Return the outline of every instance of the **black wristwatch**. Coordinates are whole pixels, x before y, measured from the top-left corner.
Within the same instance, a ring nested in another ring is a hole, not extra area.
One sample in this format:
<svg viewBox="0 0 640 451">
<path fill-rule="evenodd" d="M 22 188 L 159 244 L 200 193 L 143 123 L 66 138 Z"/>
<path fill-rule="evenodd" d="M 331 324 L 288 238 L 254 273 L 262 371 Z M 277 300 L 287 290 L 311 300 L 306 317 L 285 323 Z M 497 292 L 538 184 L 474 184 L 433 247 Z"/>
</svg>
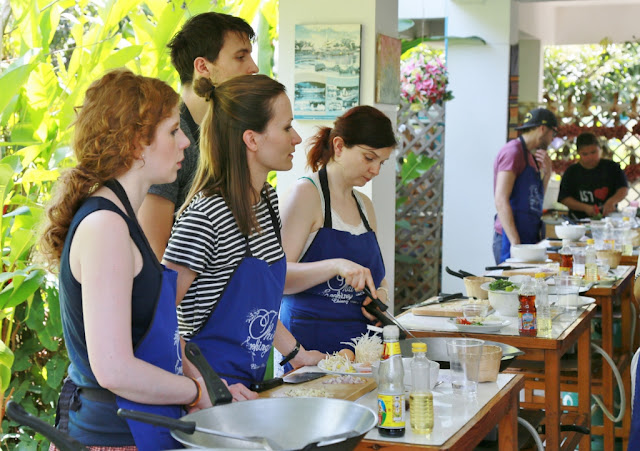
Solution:
<svg viewBox="0 0 640 451">
<path fill-rule="evenodd" d="M 283 359 L 280 363 L 280 366 L 283 366 L 294 358 L 298 353 L 300 349 L 301 344 L 300 346 L 299 340 L 298 342 L 297 339 L 294 347 L 292 351 L 286 356 Z"/>
</svg>

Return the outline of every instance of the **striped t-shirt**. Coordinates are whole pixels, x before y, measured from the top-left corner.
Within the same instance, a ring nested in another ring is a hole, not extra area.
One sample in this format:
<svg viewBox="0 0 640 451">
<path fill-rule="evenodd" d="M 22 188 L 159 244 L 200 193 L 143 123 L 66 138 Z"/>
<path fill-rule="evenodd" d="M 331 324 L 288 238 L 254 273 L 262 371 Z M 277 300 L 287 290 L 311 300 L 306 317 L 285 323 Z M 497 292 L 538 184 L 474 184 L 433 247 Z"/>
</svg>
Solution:
<svg viewBox="0 0 640 451">
<path fill-rule="evenodd" d="M 245 240 L 237 226 L 234 216 L 222 197 L 218 195 L 206 197 L 199 193 L 175 223 L 164 257 L 167 261 L 187 267 L 198 274 L 178 307 L 178 320 L 181 335 L 188 340 L 198 332 L 214 308 L 230 278 L 245 254 Z M 249 239 L 249 245 L 253 256 L 271 264 L 277 261 L 284 256 L 284 251 L 278 241 L 266 201 L 262 198 L 254 208 L 261 230 L 260 234 L 252 234 Z M 271 186 L 265 184 L 271 205 L 275 212 L 280 226 L 277 194 Z"/>
</svg>

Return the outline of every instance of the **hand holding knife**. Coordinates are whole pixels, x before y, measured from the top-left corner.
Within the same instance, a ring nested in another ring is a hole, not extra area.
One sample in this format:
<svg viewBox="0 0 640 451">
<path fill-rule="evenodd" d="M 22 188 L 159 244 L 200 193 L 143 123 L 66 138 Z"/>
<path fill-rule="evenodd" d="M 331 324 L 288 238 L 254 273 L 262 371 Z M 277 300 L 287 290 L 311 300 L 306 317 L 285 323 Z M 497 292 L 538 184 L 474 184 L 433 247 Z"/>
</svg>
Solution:
<svg viewBox="0 0 640 451">
<path fill-rule="evenodd" d="M 395 317 L 388 312 L 388 306 L 381 301 L 376 296 L 375 298 L 369 288 L 365 284 L 364 291 L 365 293 L 373 302 L 363 306 L 367 312 L 373 315 L 384 325 L 396 325 L 400 330 L 400 338 L 403 339 L 409 336 L 416 338 L 418 338 L 400 324 Z"/>
</svg>

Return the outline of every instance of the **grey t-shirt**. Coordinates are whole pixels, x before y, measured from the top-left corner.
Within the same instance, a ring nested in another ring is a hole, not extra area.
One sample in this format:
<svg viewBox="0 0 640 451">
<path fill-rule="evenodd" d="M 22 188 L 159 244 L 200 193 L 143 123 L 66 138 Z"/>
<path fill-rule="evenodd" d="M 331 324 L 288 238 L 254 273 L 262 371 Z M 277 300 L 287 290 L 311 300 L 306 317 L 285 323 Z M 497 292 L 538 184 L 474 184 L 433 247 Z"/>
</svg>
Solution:
<svg viewBox="0 0 640 451">
<path fill-rule="evenodd" d="M 191 186 L 198 164 L 200 150 L 199 147 L 199 128 L 193 119 L 185 104 L 180 104 L 180 127 L 191 143 L 184 151 L 184 159 L 177 175 L 177 179 L 171 183 L 151 186 L 148 192 L 166 198 L 175 204 L 174 211 L 177 212 L 184 202 Z"/>
</svg>

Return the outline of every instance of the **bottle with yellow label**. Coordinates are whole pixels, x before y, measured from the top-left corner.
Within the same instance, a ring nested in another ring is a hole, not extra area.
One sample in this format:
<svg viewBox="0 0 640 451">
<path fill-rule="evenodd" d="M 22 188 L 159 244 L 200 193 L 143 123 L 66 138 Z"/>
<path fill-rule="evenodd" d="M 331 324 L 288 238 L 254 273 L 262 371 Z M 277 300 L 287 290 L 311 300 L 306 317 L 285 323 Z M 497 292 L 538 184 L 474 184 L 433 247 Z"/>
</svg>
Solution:
<svg viewBox="0 0 640 451">
<path fill-rule="evenodd" d="M 399 328 L 394 325 L 384 326 L 383 333 L 384 346 L 378 373 L 378 427 L 380 435 L 391 437 L 402 437 L 405 433 L 405 394 L 403 381 L 404 377 L 404 371 L 399 341 Z"/>
</svg>

